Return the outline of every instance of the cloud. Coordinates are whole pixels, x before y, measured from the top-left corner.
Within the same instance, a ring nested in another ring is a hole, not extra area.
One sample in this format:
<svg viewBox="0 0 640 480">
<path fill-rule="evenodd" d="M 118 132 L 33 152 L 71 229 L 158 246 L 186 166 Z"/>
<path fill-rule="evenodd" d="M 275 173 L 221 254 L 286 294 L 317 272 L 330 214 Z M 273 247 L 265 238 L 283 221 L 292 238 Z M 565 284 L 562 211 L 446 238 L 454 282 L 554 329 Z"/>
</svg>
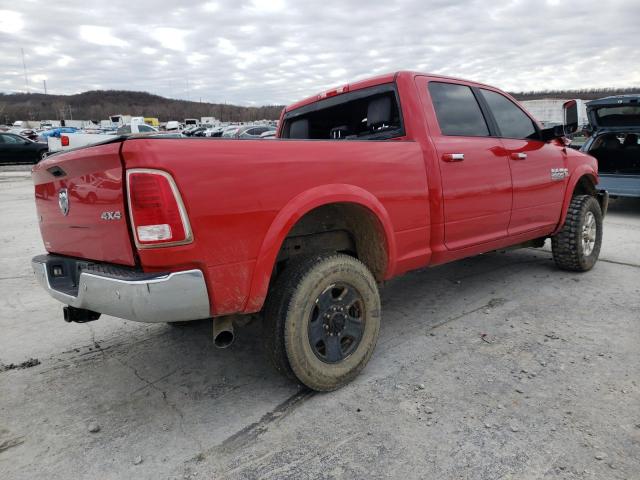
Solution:
<svg viewBox="0 0 640 480">
<path fill-rule="evenodd" d="M 30 78 L 46 78 L 51 93 L 75 93 L 99 85 L 103 88 L 142 90 L 174 98 L 187 98 L 194 89 L 203 100 L 244 104 L 288 103 L 367 76 L 404 69 L 416 70 L 472 79 L 512 91 L 553 88 L 577 88 L 640 85 L 640 54 L 633 41 L 637 38 L 640 13 L 635 0 L 609 0 L 605 9 L 598 0 L 583 0 L 579 7 L 555 0 L 534 3 L 521 0 L 494 1 L 489 7 L 484 0 L 405 0 L 360 2 L 355 0 L 326 0 L 319 2 L 256 0 L 217 1 L 186 6 L 173 0 L 154 0 L 152 8 L 147 2 L 115 1 L 92 3 L 90 9 L 83 0 L 48 3 L 45 10 L 39 2 L 14 2 L 0 13 L 0 43 L 3 47 L 0 59 L 0 90 L 15 91 L 25 90 L 20 49 L 24 48 Z M 41 91 L 41 85 L 31 82 L 31 91 Z"/>
<path fill-rule="evenodd" d="M 151 37 L 163 47 L 167 49 L 183 52 L 187 50 L 185 39 L 189 32 L 187 30 L 170 27 L 159 27 L 161 28 L 152 29 Z"/>
<path fill-rule="evenodd" d="M 100 26 L 88 25 L 81 25 L 79 28 L 80 39 L 88 43 L 104 46 L 126 47 L 130 44 L 122 39 L 114 36 L 109 28 Z"/>
<path fill-rule="evenodd" d="M 11 34 L 17 33 L 21 31 L 24 25 L 21 13 L 15 11 L 7 10 L 0 10 L 0 32 L 4 33 Z"/>
</svg>

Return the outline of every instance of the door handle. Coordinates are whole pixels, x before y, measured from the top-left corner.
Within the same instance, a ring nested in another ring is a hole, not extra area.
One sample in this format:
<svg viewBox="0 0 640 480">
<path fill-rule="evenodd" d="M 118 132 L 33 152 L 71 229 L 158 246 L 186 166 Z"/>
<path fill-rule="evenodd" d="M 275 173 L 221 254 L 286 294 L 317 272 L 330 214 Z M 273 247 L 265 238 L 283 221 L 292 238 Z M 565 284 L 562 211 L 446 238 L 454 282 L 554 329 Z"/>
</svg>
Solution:
<svg viewBox="0 0 640 480">
<path fill-rule="evenodd" d="M 511 158 L 515 160 L 523 160 L 527 159 L 527 154 L 525 153 L 511 153 Z"/>
<path fill-rule="evenodd" d="M 449 162 L 456 162 L 463 161 L 464 159 L 464 154 L 462 153 L 444 153 L 442 157 L 443 160 Z"/>
</svg>

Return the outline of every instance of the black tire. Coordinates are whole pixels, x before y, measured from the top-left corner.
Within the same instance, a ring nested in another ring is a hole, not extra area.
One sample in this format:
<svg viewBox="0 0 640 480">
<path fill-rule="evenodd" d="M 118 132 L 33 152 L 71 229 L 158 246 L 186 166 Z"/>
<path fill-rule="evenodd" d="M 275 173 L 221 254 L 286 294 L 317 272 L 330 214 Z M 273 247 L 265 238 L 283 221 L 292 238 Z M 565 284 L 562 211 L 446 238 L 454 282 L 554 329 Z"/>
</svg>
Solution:
<svg viewBox="0 0 640 480">
<path fill-rule="evenodd" d="M 43 150 L 38 153 L 38 157 L 35 162 L 36 164 L 45 159 L 47 155 L 48 151 L 47 150 Z"/>
<path fill-rule="evenodd" d="M 566 219 L 563 228 L 552 239 L 552 249 L 554 261 L 559 268 L 570 271 L 582 272 L 590 270 L 595 264 L 599 256 L 602 240 L 602 222 L 603 218 L 600 206 L 594 197 L 587 195 L 579 195 L 573 197 L 569 206 Z M 590 229 L 592 222 L 595 227 L 595 233 Z"/>
<path fill-rule="evenodd" d="M 289 378 L 297 380 L 309 388 L 318 391 L 332 391 L 348 383 L 359 374 L 371 357 L 377 341 L 380 324 L 381 309 L 379 293 L 374 277 L 364 264 L 355 258 L 342 254 L 316 256 L 292 260 L 272 286 L 265 308 L 265 332 L 267 353 L 275 368 Z"/>
</svg>

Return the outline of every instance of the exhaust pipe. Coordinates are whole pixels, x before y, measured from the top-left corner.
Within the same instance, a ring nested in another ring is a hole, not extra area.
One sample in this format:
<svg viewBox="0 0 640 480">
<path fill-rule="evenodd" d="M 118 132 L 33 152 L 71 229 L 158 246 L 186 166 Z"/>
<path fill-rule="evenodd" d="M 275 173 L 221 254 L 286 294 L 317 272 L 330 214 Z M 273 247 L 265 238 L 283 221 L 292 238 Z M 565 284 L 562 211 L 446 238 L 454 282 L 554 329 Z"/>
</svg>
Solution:
<svg viewBox="0 0 640 480">
<path fill-rule="evenodd" d="M 231 316 L 226 316 L 224 317 L 214 318 L 213 323 L 213 340 L 216 347 L 223 349 L 229 347 L 235 340 L 233 321 Z"/>
</svg>

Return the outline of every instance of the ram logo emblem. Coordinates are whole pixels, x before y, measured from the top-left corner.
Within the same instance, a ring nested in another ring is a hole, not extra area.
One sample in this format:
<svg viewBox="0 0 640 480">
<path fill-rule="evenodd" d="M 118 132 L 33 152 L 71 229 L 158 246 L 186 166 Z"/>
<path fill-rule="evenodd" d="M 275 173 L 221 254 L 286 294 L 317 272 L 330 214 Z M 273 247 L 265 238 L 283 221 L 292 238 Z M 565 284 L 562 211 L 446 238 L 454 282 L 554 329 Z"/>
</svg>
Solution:
<svg viewBox="0 0 640 480">
<path fill-rule="evenodd" d="M 555 181 L 559 181 L 562 180 L 568 176 L 568 169 L 566 168 L 552 168 L 551 171 L 551 179 Z"/>
<path fill-rule="evenodd" d="M 70 207 L 69 201 L 69 197 L 67 188 L 61 188 L 58 193 L 58 201 L 60 210 L 63 215 L 66 216 L 68 215 Z"/>
</svg>

